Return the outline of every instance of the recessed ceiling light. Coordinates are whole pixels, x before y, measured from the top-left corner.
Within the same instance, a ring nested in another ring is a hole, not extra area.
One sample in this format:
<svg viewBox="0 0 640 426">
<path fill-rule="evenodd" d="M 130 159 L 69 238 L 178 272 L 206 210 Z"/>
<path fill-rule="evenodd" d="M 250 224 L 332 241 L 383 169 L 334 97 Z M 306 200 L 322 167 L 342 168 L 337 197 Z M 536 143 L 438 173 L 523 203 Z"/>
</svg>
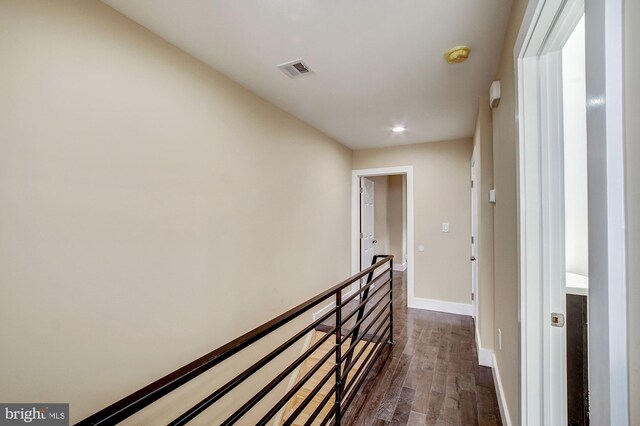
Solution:
<svg viewBox="0 0 640 426">
<path fill-rule="evenodd" d="M 402 126 L 396 126 L 392 128 L 392 131 L 395 133 L 401 133 L 407 130 L 406 129 L 406 128 Z"/>
</svg>

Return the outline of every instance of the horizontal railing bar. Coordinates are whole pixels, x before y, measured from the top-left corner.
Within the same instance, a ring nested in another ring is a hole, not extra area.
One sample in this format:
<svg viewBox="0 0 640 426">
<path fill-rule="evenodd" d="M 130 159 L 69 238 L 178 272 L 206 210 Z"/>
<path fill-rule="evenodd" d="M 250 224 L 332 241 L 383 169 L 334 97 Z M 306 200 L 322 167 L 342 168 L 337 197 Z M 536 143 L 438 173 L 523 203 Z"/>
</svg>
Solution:
<svg viewBox="0 0 640 426">
<path fill-rule="evenodd" d="M 372 365 L 375 364 L 375 361 L 369 362 L 374 357 L 376 361 L 379 356 L 379 352 L 386 346 L 381 343 L 384 338 L 390 336 L 390 333 L 387 335 L 384 334 L 388 331 L 390 332 L 390 324 L 387 324 L 379 339 L 377 340 L 375 344 L 378 345 L 378 348 L 370 352 L 365 359 L 354 375 L 354 379 L 345 387 L 345 396 L 353 388 L 354 390 L 358 388 L 362 383 L 358 383 L 354 388 L 355 383 L 368 375 Z M 360 374 L 363 368 L 366 368 L 363 374 Z M 345 412 L 348 405 L 349 404 L 345 404 Z M 350 397 L 347 397 L 347 401 L 349 401 Z"/>
<path fill-rule="evenodd" d="M 336 388 L 335 384 L 321 401 L 319 405 L 314 411 L 306 422 L 304 426 L 311 426 L 313 422 L 321 412 L 324 407 L 328 402 L 333 394 L 335 393 Z"/>
<path fill-rule="evenodd" d="M 367 283 L 363 286 L 353 293 L 348 296 L 343 302 L 343 306 L 347 304 L 367 289 L 376 284 L 380 279 L 384 277 L 386 273 L 390 271 L 390 267 L 384 271 L 384 272 L 377 276 L 371 281 Z M 388 282 L 386 282 L 381 285 L 384 285 Z M 389 279 L 390 281 L 390 276 Z"/>
<path fill-rule="evenodd" d="M 296 409 L 286 420 L 283 426 L 287 426 L 291 425 L 304 409 L 306 408 L 313 398 L 322 388 L 332 376 L 334 374 L 337 367 L 335 364 L 331 369 L 306 397 Z"/>
<path fill-rule="evenodd" d="M 267 364 L 300 339 L 313 330 L 320 324 L 326 320 L 336 312 L 335 306 L 334 308 L 293 336 L 274 350 L 265 356 L 256 363 L 238 375 L 177 418 L 168 425 L 171 426 L 176 426 L 185 424 L 205 410 L 228 393 L 245 380 Z"/>
<path fill-rule="evenodd" d="M 346 412 L 353 400 L 357 393 L 357 389 L 361 387 L 364 381 L 367 377 L 373 367 L 378 361 L 382 352 L 387 345 L 380 345 L 376 351 L 375 359 L 367 364 L 367 367 L 363 374 L 359 377 L 357 385 L 354 388 L 352 392 L 347 396 L 344 406 L 344 411 Z M 387 359 L 390 353 L 390 351 L 387 355 Z M 390 337 L 391 333 L 387 336 Z"/>
<path fill-rule="evenodd" d="M 320 426 L 324 426 L 330 421 L 335 418 L 335 413 L 336 409 L 335 405 L 334 405 L 325 417 L 320 424 Z"/>
<path fill-rule="evenodd" d="M 389 255 L 365 269 L 338 284 L 322 293 L 319 295 L 324 295 L 328 296 L 342 290 L 348 286 L 356 282 L 368 274 L 386 263 L 391 261 L 393 257 L 392 255 Z"/>
<path fill-rule="evenodd" d="M 161 378 L 90 416 L 78 423 L 80 425 L 97 425 L 106 423 L 111 424 L 117 423 L 125 419 L 166 395 L 184 384 L 269 334 L 276 329 L 288 323 L 337 292 L 352 284 L 384 264 L 392 260 L 393 256 L 387 256 L 369 267 L 323 292 L 237 338 Z"/>
<path fill-rule="evenodd" d="M 335 328 L 324 336 L 315 343 L 291 364 L 248 401 L 228 418 L 222 425 L 230 425 L 234 423 L 263 398 L 268 393 L 291 373 L 316 350 L 330 338 L 337 329 Z"/>
<path fill-rule="evenodd" d="M 341 326 L 346 324 L 351 318 L 368 304 L 372 302 L 373 295 L 375 295 L 385 287 L 381 286 L 375 290 L 367 299 L 363 301 L 353 309 L 353 311 L 348 314 L 344 319 L 341 324 Z M 364 317 L 360 318 L 352 328 L 350 333 L 356 329 L 357 325 L 361 324 L 363 319 L 366 319 L 366 314 Z M 391 290 L 390 290 L 381 297 L 378 300 L 374 306 L 374 309 L 379 303 L 379 302 L 383 300 L 385 296 L 389 294 Z M 371 311 L 371 310 L 367 311 L 367 316 Z"/>
<path fill-rule="evenodd" d="M 374 339 L 378 334 L 384 325 L 389 326 L 389 324 L 387 321 L 390 317 L 388 314 L 380 323 L 376 329 L 372 334 L 372 338 L 366 342 L 362 349 L 357 355 L 350 363 L 350 364 L 346 366 L 342 377 L 344 382 L 349 372 L 357 362 L 364 352 L 368 346 L 372 343 Z M 369 328 L 377 321 L 377 317 L 376 320 L 370 324 Z M 355 349 L 355 345 L 352 347 Z"/>
<path fill-rule="evenodd" d="M 256 424 L 259 426 L 265 426 L 270 420 L 298 391 L 327 361 L 335 352 L 337 348 L 335 346 L 325 354 L 290 390 L 272 407 L 270 411 L 265 414 L 261 420 Z M 332 369 L 334 373 L 337 367 L 335 366 Z"/>
<path fill-rule="evenodd" d="M 366 315 L 362 317 L 359 321 L 358 320 L 352 329 L 344 336 L 343 343 L 347 340 L 370 315 L 374 311 L 379 307 L 381 303 L 386 302 L 385 307 L 391 303 L 389 300 L 386 300 L 383 298 L 391 292 L 389 290 L 383 297 L 379 299 L 371 309 L 367 311 Z"/>
<path fill-rule="evenodd" d="M 367 333 L 375 323 L 379 320 L 383 313 L 387 312 L 387 316 L 384 317 L 384 321 L 392 315 L 386 308 L 392 303 L 387 301 L 387 304 L 383 306 L 381 310 L 376 315 L 376 316 L 362 333 L 356 339 L 351 341 L 349 348 L 345 353 L 345 357 L 351 357 L 352 353 L 355 349 L 356 345 L 367 335 Z M 378 330 L 373 334 L 374 336 L 377 334 Z M 346 341 L 342 343 L 343 345 Z"/>
</svg>

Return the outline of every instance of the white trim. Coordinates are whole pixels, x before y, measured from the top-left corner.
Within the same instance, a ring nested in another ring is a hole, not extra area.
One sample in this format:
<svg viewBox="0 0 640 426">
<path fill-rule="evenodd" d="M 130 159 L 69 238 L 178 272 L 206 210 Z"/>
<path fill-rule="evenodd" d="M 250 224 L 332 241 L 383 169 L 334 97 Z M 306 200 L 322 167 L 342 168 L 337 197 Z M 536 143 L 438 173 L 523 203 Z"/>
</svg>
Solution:
<svg viewBox="0 0 640 426">
<path fill-rule="evenodd" d="M 393 270 L 396 271 L 401 272 L 406 271 L 407 267 L 407 262 L 405 262 L 401 264 L 394 264 Z"/>
<path fill-rule="evenodd" d="M 326 305 L 321 308 L 317 311 L 312 314 L 313 320 L 314 321 L 316 320 L 329 311 L 335 307 L 336 305 L 335 301 L 331 301 Z M 347 298 L 353 294 L 354 292 L 358 290 L 358 286 L 354 288 L 352 285 L 352 287 L 347 293 L 343 294 L 342 298 Z M 388 268 L 385 270 L 388 271 Z"/>
<path fill-rule="evenodd" d="M 412 309 L 413 308 L 435 311 L 460 315 L 473 316 L 473 304 L 467 304 L 452 302 L 430 299 L 414 297 L 412 301 L 413 303 Z"/>
<path fill-rule="evenodd" d="M 493 377 L 501 416 L 502 422 L 505 426 L 512 426 L 511 420 L 507 406 L 506 399 L 500 375 L 497 361 L 494 353 L 492 353 L 493 368 L 492 369 Z"/>
<path fill-rule="evenodd" d="M 413 165 L 405 166 L 352 170 L 352 274 L 357 274 L 360 270 L 360 249 L 359 240 L 360 228 L 359 207 L 360 203 L 359 196 L 359 181 L 360 177 L 393 175 L 406 175 L 406 202 L 407 224 L 407 268 L 407 305 L 411 308 L 414 295 L 414 249 L 413 245 L 414 237 L 414 194 Z M 352 289 L 354 290 L 358 288 L 358 283 L 354 283 Z"/>
<path fill-rule="evenodd" d="M 561 48 L 583 13 L 582 0 L 543 0 L 529 3 L 514 52 L 516 60 L 518 136 L 518 175 L 519 225 L 518 242 L 521 255 L 519 261 L 521 345 L 521 425 L 567 424 L 566 387 L 566 364 L 565 329 L 550 326 L 550 312 L 565 312 L 564 214 L 562 128 Z"/>
<path fill-rule="evenodd" d="M 323 315 L 335 307 L 335 301 L 329 303 L 317 311 L 313 313 L 313 321 L 315 321 Z M 352 293 L 353 289 L 349 292 Z"/>
<path fill-rule="evenodd" d="M 478 361 L 479 365 L 487 367 L 493 367 L 493 353 L 490 349 L 479 348 L 478 351 Z"/>
<path fill-rule="evenodd" d="M 588 157 L 589 165 L 589 271 L 589 371 L 591 420 L 593 424 L 629 424 L 627 328 L 627 295 L 624 178 L 623 123 L 623 0 L 585 0 L 586 20 Z M 519 161 L 518 166 L 519 265 L 520 297 L 519 313 L 521 342 L 521 425 L 543 424 L 543 400 L 539 397 L 544 390 L 541 344 L 544 340 L 540 324 L 547 324 L 547 317 L 541 317 L 544 297 L 537 288 L 544 282 L 541 267 L 542 259 L 536 251 L 542 236 L 532 224 L 541 220 L 539 203 L 532 203 L 530 196 L 539 193 L 535 143 L 523 144 L 524 138 L 537 138 L 535 126 L 530 124 L 541 119 L 535 115 L 547 109 L 531 105 L 522 95 L 530 96 L 537 91 L 537 76 L 531 74 L 536 58 L 527 58 L 527 49 L 542 48 L 547 31 L 534 32 L 535 27 L 550 28 L 560 15 L 575 13 L 575 3 L 558 0 L 529 0 L 513 54 L 516 68 Z"/>
<path fill-rule="evenodd" d="M 482 348 L 480 334 L 478 329 L 476 326 L 475 331 L 475 335 L 476 345 L 478 356 L 478 364 L 482 366 L 489 367 L 493 367 L 493 351 L 489 349 Z"/>
<path fill-rule="evenodd" d="M 588 130 L 587 134 L 589 194 L 589 357 L 590 415 L 592 424 L 629 425 L 627 305 L 625 187 L 624 128 L 624 58 L 623 43 L 624 17 L 622 0 L 586 0 L 586 20 L 587 80 L 586 85 Z"/>
</svg>

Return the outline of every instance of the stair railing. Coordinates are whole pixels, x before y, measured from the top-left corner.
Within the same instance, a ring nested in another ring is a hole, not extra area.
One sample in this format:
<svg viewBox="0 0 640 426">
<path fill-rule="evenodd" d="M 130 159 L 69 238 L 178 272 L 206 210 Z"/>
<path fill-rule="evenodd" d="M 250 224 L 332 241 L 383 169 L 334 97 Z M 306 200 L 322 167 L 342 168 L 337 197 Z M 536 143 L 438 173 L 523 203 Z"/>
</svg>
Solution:
<svg viewBox="0 0 640 426">
<path fill-rule="evenodd" d="M 111 425 L 121 422 L 224 361 L 230 358 L 306 313 L 310 314 L 312 308 L 329 303 L 320 312 L 328 310 L 253 364 L 174 419 L 168 425 L 183 425 L 197 417 L 285 351 L 310 333 L 324 326 L 325 334 L 277 374 L 268 384 L 251 396 L 220 424 L 225 426 L 235 424 L 248 425 L 245 415 L 269 394 L 273 395 L 277 386 L 299 368 L 315 352 L 333 336 L 335 344 L 313 367 L 281 396 L 260 419 L 251 421 L 258 425 L 272 424 L 275 417 L 312 377 L 333 357 L 334 365 L 319 381 L 292 413 L 282 420 L 282 425 L 291 425 L 309 405 L 314 397 L 333 379 L 333 385 L 316 408 L 307 418 L 304 424 L 338 425 L 342 423 L 344 414 L 373 367 L 379 359 L 386 345 L 393 345 L 393 256 L 377 255 L 369 267 L 279 316 L 150 384 L 81 421 L 78 425 Z M 351 287 L 366 276 L 366 284 L 355 290 Z M 333 404 L 323 418 L 319 417 L 332 398 Z M 346 341 L 350 341 L 347 350 L 343 351 Z M 381 273 L 374 277 L 374 272 L 381 269 Z M 348 328 L 350 320 L 354 320 L 354 325 Z M 360 341 L 364 343 L 356 353 Z"/>
<path fill-rule="evenodd" d="M 375 270 L 371 270 L 367 275 L 366 284 L 360 296 L 360 303 L 355 325 L 350 333 L 351 335 L 350 347 L 345 358 L 343 375 L 347 375 L 353 366 L 352 360 L 353 352 L 352 348 L 358 344 L 365 336 L 365 334 L 369 329 L 365 330 L 363 334 L 359 336 L 360 327 L 362 322 L 366 320 L 364 316 L 366 305 L 369 298 L 369 293 L 372 286 L 368 286 L 373 280 Z M 390 312 L 390 338 L 388 343 L 394 344 L 393 335 L 393 304 L 389 306 Z M 380 258 L 388 257 L 388 255 L 374 255 L 372 261 L 372 265 L 376 264 Z M 393 288 L 390 286 L 390 292 L 393 293 Z M 393 261 L 391 261 L 391 270 L 393 267 Z M 390 298 L 393 299 L 393 295 L 391 294 Z"/>
</svg>

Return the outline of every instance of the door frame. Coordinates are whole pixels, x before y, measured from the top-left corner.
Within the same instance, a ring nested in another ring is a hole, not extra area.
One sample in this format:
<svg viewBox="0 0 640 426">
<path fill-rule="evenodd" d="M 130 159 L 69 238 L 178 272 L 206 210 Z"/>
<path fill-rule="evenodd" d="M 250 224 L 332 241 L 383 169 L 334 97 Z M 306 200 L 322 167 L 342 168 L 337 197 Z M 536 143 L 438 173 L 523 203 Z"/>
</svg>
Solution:
<svg viewBox="0 0 640 426">
<path fill-rule="evenodd" d="M 472 270 L 471 275 L 472 306 L 473 316 L 475 320 L 476 334 L 479 335 L 480 323 L 480 319 L 478 314 L 479 306 L 478 284 L 479 280 L 478 240 L 479 216 L 479 200 L 478 181 L 479 147 L 476 143 L 474 147 L 471 159 L 471 169 L 470 173 L 472 182 L 471 195 L 471 246 L 470 255 L 475 257 L 475 261 L 470 262 Z"/>
<path fill-rule="evenodd" d="M 414 234 L 414 221 L 413 166 L 400 166 L 393 167 L 352 170 L 352 245 L 352 274 L 357 274 L 360 270 L 360 243 L 359 239 L 360 231 L 360 199 L 359 186 L 361 177 L 366 177 L 392 175 L 406 175 L 406 196 L 407 228 L 406 236 L 407 240 L 406 244 L 407 256 L 407 303 L 409 307 L 413 307 L 415 298 L 414 287 L 414 252 L 413 248 Z M 358 284 L 354 283 L 353 290 L 357 290 Z"/>
<path fill-rule="evenodd" d="M 623 121 L 623 0 L 584 0 L 586 12 L 588 163 L 589 190 L 589 351 L 590 416 L 592 424 L 626 425 L 629 421 L 627 339 L 627 297 L 624 178 Z M 545 424 L 551 409 L 540 396 L 548 389 L 549 375 L 543 363 L 545 353 L 543 345 L 544 327 L 549 321 L 540 288 L 549 284 L 544 278 L 542 249 L 549 238 L 542 230 L 543 214 L 542 203 L 550 195 L 543 183 L 543 178 L 549 172 L 540 165 L 542 156 L 540 124 L 544 119 L 539 113 L 545 110 L 547 99 L 539 86 L 537 67 L 541 65 L 531 55 L 531 51 L 546 42 L 548 31 L 561 16 L 562 10 L 569 11 L 575 6 L 576 0 L 529 0 L 514 50 L 514 58 L 517 89 L 518 145 L 519 288 L 520 298 L 519 316 L 521 335 L 521 425 Z"/>
</svg>

